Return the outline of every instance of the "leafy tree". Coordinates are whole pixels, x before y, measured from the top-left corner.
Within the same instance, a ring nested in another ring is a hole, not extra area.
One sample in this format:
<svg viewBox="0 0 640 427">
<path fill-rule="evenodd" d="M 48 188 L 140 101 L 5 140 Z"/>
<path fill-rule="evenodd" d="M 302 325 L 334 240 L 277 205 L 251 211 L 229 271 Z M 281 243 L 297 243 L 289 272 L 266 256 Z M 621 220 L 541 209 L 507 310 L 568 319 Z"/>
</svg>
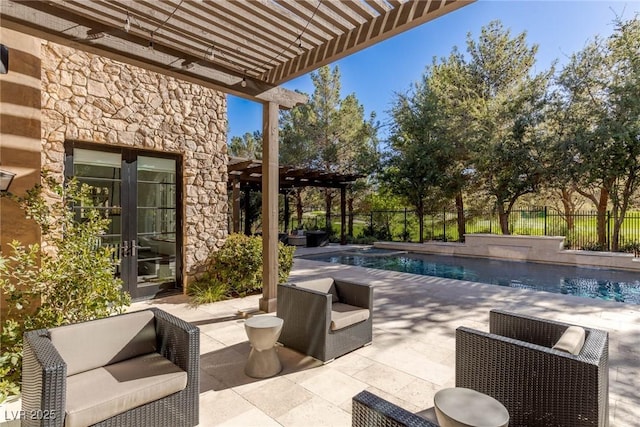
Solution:
<svg viewBox="0 0 640 427">
<path fill-rule="evenodd" d="M 449 163 L 450 157 L 440 124 L 437 98 L 430 89 L 428 75 L 424 74 L 422 81 L 414 86 L 413 91 L 406 95 L 397 95 L 391 111 L 393 122 L 389 140 L 391 151 L 385 160 L 384 168 L 381 174 L 381 179 L 393 194 L 400 196 L 415 208 L 419 223 L 419 241 L 424 242 L 423 218 L 428 209 L 427 202 L 429 196 L 441 183 L 442 176 L 441 172 Z"/>
<path fill-rule="evenodd" d="M 440 191 L 446 199 L 454 198 L 457 218 L 458 234 L 462 240 L 466 230 L 465 206 L 463 192 L 469 185 L 471 175 L 469 146 L 473 140 L 472 125 L 472 117 L 466 101 L 472 88 L 468 69 L 462 56 L 455 47 L 449 57 L 433 63 L 428 70 L 428 87 L 436 98 L 437 108 L 433 113 L 437 114 L 439 138 L 440 145 L 436 147 L 441 160 L 438 164 L 438 171 L 440 178 L 438 185 Z"/>
<path fill-rule="evenodd" d="M 232 156 L 250 159 L 262 159 L 262 136 L 260 131 L 255 131 L 252 133 L 247 132 L 241 137 L 236 136 L 232 137 L 228 148 L 229 150 L 229 154 Z"/>
<path fill-rule="evenodd" d="M 626 22 L 618 22 L 615 32 L 605 41 L 597 38 L 581 51 L 573 55 L 570 61 L 562 71 L 558 79 L 562 113 L 567 123 L 559 141 L 560 151 L 564 152 L 563 164 L 580 193 L 595 204 L 598 214 L 597 229 L 600 246 L 606 245 L 606 213 L 610 199 L 613 206 L 614 226 L 612 240 L 612 249 L 617 250 L 619 246 L 619 233 L 627 210 L 638 185 L 638 174 L 640 170 L 640 47 L 640 21 L 636 18 Z"/>
<path fill-rule="evenodd" d="M 301 166 L 328 172 L 347 174 L 367 173 L 375 162 L 377 150 L 375 115 L 365 120 L 364 109 L 353 93 L 341 98 L 340 74 L 338 67 L 325 66 L 310 75 L 315 87 L 309 103 L 296 107 L 281 116 L 282 139 L 281 144 L 281 162 L 296 166 Z M 333 200 L 337 194 L 334 189 L 324 189 L 323 193 L 324 197 L 327 229 L 331 229 L 330 217 Z M 297 196 L 297 201 L 301 201 L 301 196 Z M 297 212 L 301 221 L 301 211 Z"/>
<path fill-rule="evenodd" d="M 509 233 L 508 217 L 519 197 L 536 191 L 544 175 L 544 156 L 547 141 L 541 128 L 547 109 L 547 91 L 553 69 L 547 72 L 532 75 L 538 45 L 528 46 L 525 33 L 512 37 L 509 30 L 505 30 L 499 21 L 494 21 L 482 28 L 479 40 L 475 41 L 468 34 L 467 49 L 470 59 L 467 65 L 470 85 L 465 104 L 471 113 L 471 129 L 475 135 L 471 145 L 473 161 L 471 165 L 472 176 L 479 188 L 494 197 L 503 235 Z"/>
</svg>

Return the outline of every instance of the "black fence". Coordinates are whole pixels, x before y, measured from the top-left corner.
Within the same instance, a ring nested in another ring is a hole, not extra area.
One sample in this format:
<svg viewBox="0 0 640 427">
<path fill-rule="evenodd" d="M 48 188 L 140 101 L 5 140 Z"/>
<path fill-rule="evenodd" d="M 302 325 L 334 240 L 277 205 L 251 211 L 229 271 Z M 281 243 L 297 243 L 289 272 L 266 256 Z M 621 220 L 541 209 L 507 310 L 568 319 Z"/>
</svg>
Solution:
<svg viewBox="0 0 640 427">
<path fill-rule="evenodd" d="M 549 236 L 565 236 L 565 247 L 573 249 L 610 250 L 614 227 L 611 212 L 606 212 L 605 225 L 606 242 L 599 245 L 597 234 L 597 213 L 592 211 L 579 211 L 569 217 L 553 209 L 541 208 L 529 210 L 519 210 L 511 212 L 509 219 L 509 234 L 520 235 Z M 383 240 L 415 242 L 419 241 L 419 228 L 418 217 L 413 210 L 406 209 L 395 211 L 375 211 L 353 214 L 353 231 L 349 241 Z M 458 235 L 457 216 L 455 212 L 442 211 L 425 216 L 423 221 L 424 229 L 424 240 L 455 241 L 463 241 L 463 236 Z M 619 236 L 619 251 L 632 252 L 640 247 L 640 212 L 628 212 L 621 228 Z M 502 234 L 497 213 L 465 213 L 465 230 L 466 234 L 479 233 Z M 293 215 L 289 222 L 289 229 L 303 228 L 308 229 L 326 229 L 326 215 L 322 214 L 305 214 L 301 225 Z M 341 227 L 339 214 L 333 213 L 330 218 L 332 233 L 339 237 Z M 285 223 L 281 218 L 281 229 Z"/>
</svg>

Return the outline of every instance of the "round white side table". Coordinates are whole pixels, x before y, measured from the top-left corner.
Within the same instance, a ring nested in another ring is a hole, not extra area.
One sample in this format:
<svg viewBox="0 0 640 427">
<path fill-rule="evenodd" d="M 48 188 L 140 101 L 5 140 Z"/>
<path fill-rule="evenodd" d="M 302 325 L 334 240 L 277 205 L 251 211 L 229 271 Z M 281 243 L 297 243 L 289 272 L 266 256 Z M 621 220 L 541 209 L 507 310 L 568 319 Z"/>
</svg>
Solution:
<svg viewBox="0 0 640 427">
<path fill-rule="evenodd" d="M 256 378 L 265 378 L 273 376 L 277 374 L 283 369 L 276 350 L 275 345 L 280 335 L 283 324 L 283 319 L 277 317 L 266 315 L 254 316 L 246 320 L 245 325 L 245 330 L 252 348 L 247 362 L 245 368 L 246 375 Z"/>
<path fill-rule="evenodd" d="M 492 397 L 474 390 L 460 387 L 443 389 L 437 392 L 434 397 L 434 405 L 436 416 L 441 427 L 507 427 L 509 422 L 509 414 L 505 407 L 498 401 Z"/>
</svg>

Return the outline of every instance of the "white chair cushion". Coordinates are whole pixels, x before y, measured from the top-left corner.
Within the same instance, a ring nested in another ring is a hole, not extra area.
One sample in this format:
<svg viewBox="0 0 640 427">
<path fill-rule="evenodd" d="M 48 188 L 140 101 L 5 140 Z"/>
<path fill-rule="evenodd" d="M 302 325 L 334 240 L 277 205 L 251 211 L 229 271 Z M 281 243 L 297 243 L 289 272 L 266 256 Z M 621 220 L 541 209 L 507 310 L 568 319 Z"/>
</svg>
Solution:
<svg viewBox="0 0 640 427">
<path fill-rule="evenodd" d="M 575 355 L 579 354 L 584 344 L 586 332 L 585 332 L 584 328 L 577 326 L 571 326 L 567 328 L 567 329 L 553 347 L 553 349 L 564 351 Z"/>
<path fill-rule="evenodd" d="M 187 373 L 158 353 L 153 353 L 103 367 L 87 371 L 67 377 L 67 382 L 65 427 L 82 427 L 94 424 L 144 404 L 152 402 L 184 389 L 187 384 Z"/>
<path fill-rule="evenodd" d="M 302 288 L 314 290 L 332 295 L 332 302 L 335 303 L 339 301 L 339 298 L 334 279 L 332 278 L 322 278 L 318 279 L 300 282 L 296 282 L 295 285 Z"/>
<path fill-rule="evenodd" d="M 334 331 L 341 329 L 366 320 L 370 317 L 370 310 L 342 303 L 333 303 L 332 305 L 330 329 Z"/>
<path fill-rule="evenodd" d="M 67 376 L 72 375 L 156 351 L 156 339 L 154 313 L 148 309 L 116 316 L 75 324 L 53 328 L 49 330 L 51 341 L 67 365 Z"/>
</svg>

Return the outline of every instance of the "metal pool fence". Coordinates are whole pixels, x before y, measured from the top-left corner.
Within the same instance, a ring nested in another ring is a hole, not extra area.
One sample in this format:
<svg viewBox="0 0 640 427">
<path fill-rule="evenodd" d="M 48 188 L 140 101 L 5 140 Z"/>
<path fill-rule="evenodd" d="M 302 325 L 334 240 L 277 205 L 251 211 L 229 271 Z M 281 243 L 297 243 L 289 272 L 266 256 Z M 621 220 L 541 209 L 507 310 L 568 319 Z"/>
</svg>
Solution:
<svg viewBox="0 0 640 427">
<path fill-rule="evenodd" d="M 579 211 L 569 217 L 553 209 L 544 207 L 537 209 L 513 211 L 509 218 L 510 233 L 516 235 L 555 236 L 566 236 L 565 247 L 575 249 L 610 250 L 614 226 L 612 213 L 607 211 L 605 222 L 606 241 L 604 245 L 599 245 L 597 235 L 597 213 L 593 211 Z M 359 239 L 373 238 L 377 240 L 418 242 L 419 238 L 418 215 L 412 210 L 375 211 L 352 214 L 353 229 L 352 238 Z M 457 229 L 457 217 L 455 212 L 443 211 L 424 216 L 424 240 L 463 241 Z M 630 252 L 640 249 L 640 212 L 628 212 L 621 228 L 619 238 L 619 250 Z M 465 213 L 467 234 L 477 233 L 502 234 L 497 213 L 484 213 L 471 212 Z M 301 225 L 293 215 L 289 221 L 290 229 L 302 228 L 311 229 L 326 229 L 326 218 L 323 214 L 305 214 Z M 337 236 L 340 232 L 340 215 L 335 213 L 330 218 L 332 230 Z"/>
</svg>

